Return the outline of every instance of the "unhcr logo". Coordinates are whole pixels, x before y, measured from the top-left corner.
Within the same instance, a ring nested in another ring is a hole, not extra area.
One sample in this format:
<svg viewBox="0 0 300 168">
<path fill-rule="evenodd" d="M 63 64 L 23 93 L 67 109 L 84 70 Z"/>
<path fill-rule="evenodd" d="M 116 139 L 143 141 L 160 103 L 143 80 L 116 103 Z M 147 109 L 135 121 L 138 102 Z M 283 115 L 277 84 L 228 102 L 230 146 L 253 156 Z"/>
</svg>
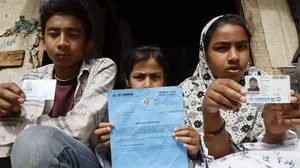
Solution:
<svg viewBox="0 0 300 168">
<path fill-rule="evenodd" d="M 120 94 L 113 94 L 112 97 L 130 97 L 134 95 L 134 93 L 122 93 L 124 94 L 118 93 Z"/>
<path fill-rule="evenodd" d="M 145 98 L 143 101 L 144 104 L 147 105 L 151 102 L 150 101 L 148 98 Z"/>
</svg>

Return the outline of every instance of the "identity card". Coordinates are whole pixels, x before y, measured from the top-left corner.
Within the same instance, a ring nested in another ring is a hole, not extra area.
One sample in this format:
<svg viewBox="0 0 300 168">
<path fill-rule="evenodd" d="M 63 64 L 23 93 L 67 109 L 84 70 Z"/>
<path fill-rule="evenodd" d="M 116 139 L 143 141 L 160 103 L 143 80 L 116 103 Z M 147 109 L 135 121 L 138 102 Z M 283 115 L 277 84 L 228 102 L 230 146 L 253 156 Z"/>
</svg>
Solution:
<svg viewBox="0 0 300 168">
<path fill-rule="evenodd" d="M 290 86 L 290 77 L 287 75 L 270 75 L 268 76 L 245 76 L 245 84 L 247 95 L 247 102 L 250 103 L 290 103 L 291 99 L 290 92 L 291 87 Z"/>
<path fill-rule="evenodd" d="M 26 100 L 54 100 L 56 85 L 56 80 L 24 80 L 23 82 L 22 89 L 26 96 Z"/>
</svg>

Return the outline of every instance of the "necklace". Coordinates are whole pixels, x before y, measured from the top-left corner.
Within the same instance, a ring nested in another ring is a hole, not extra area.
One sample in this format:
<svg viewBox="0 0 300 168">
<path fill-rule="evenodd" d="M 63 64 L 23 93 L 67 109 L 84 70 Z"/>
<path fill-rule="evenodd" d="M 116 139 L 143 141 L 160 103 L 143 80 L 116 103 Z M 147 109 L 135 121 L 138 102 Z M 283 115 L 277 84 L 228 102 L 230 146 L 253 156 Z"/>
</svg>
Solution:
<svg viewBox="0 0 300 168">
<path fill-rule="evenodd" d="M 70 78 L 63 80 L 65 79 L 60 79 L 56 76 L 55 72 L 54 75 L 55 79 L 61 82 L 66 82 L 71 80 L 77 76 L 78 76 L 79 72 Z"/>
</svg>

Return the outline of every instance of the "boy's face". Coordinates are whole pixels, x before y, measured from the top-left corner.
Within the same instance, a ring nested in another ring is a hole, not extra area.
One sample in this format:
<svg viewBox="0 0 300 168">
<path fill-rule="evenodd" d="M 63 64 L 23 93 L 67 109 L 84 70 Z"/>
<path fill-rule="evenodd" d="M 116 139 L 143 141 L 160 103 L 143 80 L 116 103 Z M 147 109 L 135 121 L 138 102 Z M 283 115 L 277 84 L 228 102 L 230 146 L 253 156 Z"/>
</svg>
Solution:
<svg viewBox="0 0 300 168">
<path fill-rule="evenodd" d="M 250 88 L 256 88 L 257 86 L 257 82 L 253 80 L 251 80 L 249 84 L 250 84 Z"/>
<path fill-rule="evenodd" d="M 56 67 L 67 68 L 71 68 L 75 66 L 81 66 L 81 62 L 85 53 L 89 51 L 93 45 L 93 40 L 87 41 L 85 39 L 85 33 L 81 22 L 75 17 L 71 15 L 67 14 L 55 14 L 46 22 L 45 33 L 44 37 L 42 39 L 44 43 L 44 46 L 50 58 L 54 63 Z"/>
</svg>

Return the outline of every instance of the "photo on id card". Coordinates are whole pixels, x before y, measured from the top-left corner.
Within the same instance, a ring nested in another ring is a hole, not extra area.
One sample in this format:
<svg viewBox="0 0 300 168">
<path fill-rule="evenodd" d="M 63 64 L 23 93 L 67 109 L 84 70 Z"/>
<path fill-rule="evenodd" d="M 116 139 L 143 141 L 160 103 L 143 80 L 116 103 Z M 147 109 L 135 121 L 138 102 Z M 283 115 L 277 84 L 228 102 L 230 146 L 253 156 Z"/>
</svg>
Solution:
<svg viewBox="0 0 300 168">
<path fill-rule="evenodd" d="M 253 76 L 249 78 L 248 83 L 247 90 L 249 94 L 255 94 L 253 95 L 258 94 L 260 93 L 260 87 L 261 89 L 260 84 L 261 86 L 260 76 L 254 77 L 256 76 Z"/>
<path fill-rule="evenodd" d="M 245 76 L 245 87 L 247 94 L 247 103 L 290 103 L 291 99 L 290 92 L 290 77 L 287 75 L 270 75 L 266 76 Z"/>
</svg>

